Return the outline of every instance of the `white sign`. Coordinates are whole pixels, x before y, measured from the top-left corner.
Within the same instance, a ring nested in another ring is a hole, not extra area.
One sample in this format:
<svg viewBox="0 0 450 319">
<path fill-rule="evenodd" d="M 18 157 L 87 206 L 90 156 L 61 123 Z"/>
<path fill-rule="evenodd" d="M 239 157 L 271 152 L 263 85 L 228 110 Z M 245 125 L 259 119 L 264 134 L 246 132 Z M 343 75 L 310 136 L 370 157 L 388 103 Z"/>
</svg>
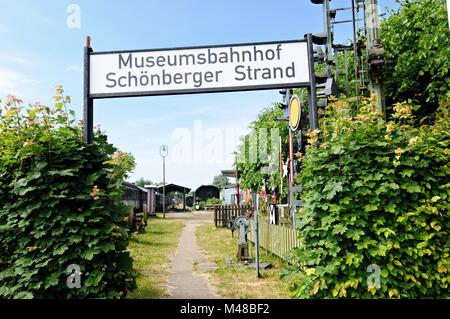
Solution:
<svg viewBox="0 0 450 319">
<path fill-rule="evenodd" d="M 308 49 L 306 41 L 292 41 L 203 47 L 113 52 L 95 52 L 90 54 L 90 94 L 92 98 L 167 94 L 230 91 L 307 86 L 310 80 L 309 75 Z"/>
<path fill-rule="evenodd" d="M 270 206 L 269 204 L 269 224 L 278 224 L 278 214 L 277 210 L 276 205 L 271 204 Z"/>
<path fill-rule="evenodd" d="M 447 9 L 448 15 L 449 29 L 450 27 L 450 0 L 447 0 Z"/>
</svg>

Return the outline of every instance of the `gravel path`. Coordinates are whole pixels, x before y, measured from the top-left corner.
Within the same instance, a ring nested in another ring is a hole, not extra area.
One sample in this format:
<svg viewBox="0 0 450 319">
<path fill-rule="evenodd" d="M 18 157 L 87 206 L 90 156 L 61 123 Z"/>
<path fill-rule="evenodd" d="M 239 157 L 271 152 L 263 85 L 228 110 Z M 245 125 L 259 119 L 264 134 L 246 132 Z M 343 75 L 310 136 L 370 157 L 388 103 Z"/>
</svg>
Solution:
<svg viewBox="0 0 450 319">
<path fill-rule="evenodd" d="M 170 299 L 213 299 L 218 298 L 209 288 L 206 276 L 194 272 L 194 263 L 196 266 L 197 271 L 204 272 L 215 266 L 208 263 L 206 259 L 201 253 L 197 245 L 195 233 L 197 227 L 203 223 L 208 222 L 212 223 L 212 213 L 198 213 L 194 214 L 190 213 L 185 214 L 181 213 L 168 214 L 167 218 L 183 219 L 186 223 L 180 238 L 179 244 L 172 261 L 172 265 L 169 277 L 168 284 Z"/>
</svg>

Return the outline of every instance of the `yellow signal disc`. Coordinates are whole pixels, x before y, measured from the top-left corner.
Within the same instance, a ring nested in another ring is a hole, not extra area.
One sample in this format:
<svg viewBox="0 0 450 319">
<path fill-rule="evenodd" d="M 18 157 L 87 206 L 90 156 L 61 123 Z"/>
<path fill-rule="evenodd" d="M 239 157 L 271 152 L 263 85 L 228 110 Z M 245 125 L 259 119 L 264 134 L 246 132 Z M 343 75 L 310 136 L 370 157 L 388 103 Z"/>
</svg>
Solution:
<svg viewBox="0 0 450 319">
<path fill-rule="evenodd" d="M 293 95 L 291 99 L 290 98 L 289 111 L 289 123 L 291 130 L 296 131 L 298 128 L 300 124 L 301 114 L 301 107 L 299 99 L 297 95 Z"/>
</svg>

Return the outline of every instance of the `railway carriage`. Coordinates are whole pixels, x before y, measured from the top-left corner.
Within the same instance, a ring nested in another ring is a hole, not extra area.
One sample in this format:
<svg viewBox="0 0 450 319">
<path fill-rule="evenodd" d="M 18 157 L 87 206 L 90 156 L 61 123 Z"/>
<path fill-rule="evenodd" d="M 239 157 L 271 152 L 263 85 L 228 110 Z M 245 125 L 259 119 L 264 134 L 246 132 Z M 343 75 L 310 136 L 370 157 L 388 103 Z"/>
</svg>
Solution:
<svg viewBox="0 0 450 319">
<path fill-rule="evenodd" d="M 124 194 L 123 201 L 125 205 L 129 207 L 129 215 L 125 219 L 129 226 L 132 231 L 143 231 L 147 225 L 148 213 L 148 200 L 149 202 L 148 190 L 131 183 L 125 182 L 123 184 L 124 190 Z"/>
</svg>

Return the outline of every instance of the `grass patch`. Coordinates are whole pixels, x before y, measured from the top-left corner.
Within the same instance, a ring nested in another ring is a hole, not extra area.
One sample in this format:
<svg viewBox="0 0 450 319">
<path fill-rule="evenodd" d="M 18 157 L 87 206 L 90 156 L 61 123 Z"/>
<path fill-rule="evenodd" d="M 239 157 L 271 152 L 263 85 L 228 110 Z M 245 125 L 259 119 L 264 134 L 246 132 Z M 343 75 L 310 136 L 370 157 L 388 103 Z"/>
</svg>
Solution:
<svg viewBox="0 0 450 319">
<path fill-rule="evenodd" d="M 237 232 L 235 232 L 235 238 L 231 238 L 231 232 L 229 229 L 217 228 L 209 224 L 198 226 L 196 234 L 198 244 L 209 261 L 216 263 L 217 268 L 207 272 L 212 283 L 217 289 L 217 293 L 222 297 L 226 298 L 247 299 L 251 298 L 256 299 L 286 299 L 290 298 L 289 286 L 290 282 L 280 279 L 282 268 L 287 265 L 279 258 L 261 249 L 260 250 L 260 262 L 267 262 L 272 264 L 272 269 L 265 270 L 261 270 L 261 274 L 263 278 L 257 279 L 255 269 L 240 267 L 235 268 L 228 266 L 225 259 L 232 260 L 234 264 L 238 263 L 236 258 L 237 248 Z"/>
<path fill-rule="evenodd" d="M 135 235 L 131 241 L 128 248 L 134 260 L 134 268 L 138 273 L 137 284 L 138 288 L 129 294 L 129 298 L 139 298 L 143 299 L 154 298 L 162 298 L 167 296 L 167 283 L 171 258 L 177 246 L 184 225 L 184 221 L 169 219 L 163 219 L 159 216 L 157 217 L 151 217 L 148 221 L 148 225 L 144 233 Z"/>
</svg>

